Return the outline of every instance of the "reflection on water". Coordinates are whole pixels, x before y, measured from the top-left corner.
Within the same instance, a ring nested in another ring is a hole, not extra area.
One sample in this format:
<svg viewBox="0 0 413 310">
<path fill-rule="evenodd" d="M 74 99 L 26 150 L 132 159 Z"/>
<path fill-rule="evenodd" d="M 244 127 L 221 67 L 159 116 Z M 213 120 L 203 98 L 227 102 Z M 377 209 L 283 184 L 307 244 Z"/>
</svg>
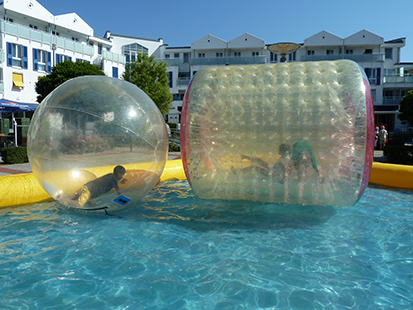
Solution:
<svg viewBox="0 0 413 310">
<path fill-rule="evenodd" d="M 307 206 L 288 204 L 263 203 L 239 200 L 240 201 L 228 200 L 207 200 L 196 197 L 186 182 L 182 182 L 177 184 L 165 185 L 160 186 L 156 191 L 156 196 L 149 195 L 144 201 L 142 205 L 143 209 L 133 217 L 142 217 L 143 219 L 163 221 L 203 231 L 214 229 L 273 229 L 289 227 L 295 227 L 302 228 L 323 223 L 335 214 L 335 207 Z"/>
<path fill-rule="evenodd" d="M 125 210 L 107 215 L 103 212 L 82 212 L 64 208 L 53 202 L 16 208 L 0 209 L 0 308 L 15 309 L 268 309 L 407 309 L 413 305 L 412 247 L 413 237 L 413 192 L 370 188 L 355 207 L 345 208 L 255 203 L 244 201 L 203 200 L 195 197 L 186 181 L 159 185 L 141 202 Z"/>
</svg>

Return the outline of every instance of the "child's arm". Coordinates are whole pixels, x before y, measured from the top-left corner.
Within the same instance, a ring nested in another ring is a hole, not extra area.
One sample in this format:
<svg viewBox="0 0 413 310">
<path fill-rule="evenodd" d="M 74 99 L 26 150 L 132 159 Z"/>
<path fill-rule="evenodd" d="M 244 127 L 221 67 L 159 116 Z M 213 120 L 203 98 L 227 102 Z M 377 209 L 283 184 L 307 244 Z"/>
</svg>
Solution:
<svg viewBox="0 0 413 310">
<path fill-rule="evenodd" d="M 79 201 L 72 200 L 68 198 L 60 196 L 59 198 L 59 196 L 55 198 L 57 198 L 57 200 L 67 203 L 71 205 L 79 208 L 81 207 L 79 203 L 77 202 Z"/>
</svg>

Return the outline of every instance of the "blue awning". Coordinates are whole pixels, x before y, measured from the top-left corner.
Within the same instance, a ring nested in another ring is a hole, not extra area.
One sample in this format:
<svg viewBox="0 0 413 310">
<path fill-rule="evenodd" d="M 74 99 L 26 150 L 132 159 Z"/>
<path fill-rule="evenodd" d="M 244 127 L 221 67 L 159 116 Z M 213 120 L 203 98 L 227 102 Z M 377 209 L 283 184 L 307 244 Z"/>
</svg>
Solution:
<svg viewBox="0 0 413 310">
<path fill-rule="evenodd" d="M 28 104 L 20 103 L 16 101 L 4 99 L 0 99 L 0 112 L 9 113 L 23 112 L 34 111 L 39 106 L 35 105 L 32 105 Z"/>
</svg>

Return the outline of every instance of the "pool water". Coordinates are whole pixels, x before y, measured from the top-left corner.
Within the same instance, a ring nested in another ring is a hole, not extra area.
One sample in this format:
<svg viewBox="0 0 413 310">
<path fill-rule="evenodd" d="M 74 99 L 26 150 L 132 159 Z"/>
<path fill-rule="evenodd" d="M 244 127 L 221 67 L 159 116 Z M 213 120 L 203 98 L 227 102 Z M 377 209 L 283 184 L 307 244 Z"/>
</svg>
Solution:
<svg viewBox="0 0 413 310">
<path fill-rule="evenodd" d="M 109 215 L 101 213 L 82 213 L 62 208 L 53 202 L 10 209 L 0 209 L 0 309 L 257 309 L 404 309 L 413 307 L 413 192 L 369 187 L 361 200 L 352 208 L 316 207 L 255 203 L 240 201 L 201 200 L 194 195 L 186 181 L 160 185 L 131 210 Z"/>
</svg>

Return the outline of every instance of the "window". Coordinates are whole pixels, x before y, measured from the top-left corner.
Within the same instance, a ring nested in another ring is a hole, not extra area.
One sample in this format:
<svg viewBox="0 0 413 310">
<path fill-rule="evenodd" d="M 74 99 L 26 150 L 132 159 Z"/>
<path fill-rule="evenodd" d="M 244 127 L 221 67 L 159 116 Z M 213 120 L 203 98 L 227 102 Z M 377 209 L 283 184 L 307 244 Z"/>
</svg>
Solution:
<svg viewBox="0 0 413 310">
<path fill-rule="evenodd" d="M 117 78 L 118 78 L 118 68 L 116 67 L 112 67 L 112 77 Z"/>
<path fill-rule="evenodd" d="M 51 52 L 43 51 L 45 50 L 40 50 L 33 48 L 33 69 L 34 71 L 38 71 L 51 72 Z"/>
<path fill-rule="evenodd" d="M 76 57 L 76 62 L 90 63 L 90 61 L 77 58 Z"/>
<path fill-rule="evenodd" d="M 326 50 L 326 55 L 333 55 L 334 54 L 334 50 Z"/>
<path fill-rule="evenodd" d="M 295 61 L 296 59 L 296 52 L 292 52 L 294 53 L 289 54 L 289 61 Z"/>
<path fill-rule="evenodd" d="M 72 57 L 60 54 L 56 54 L 56 64 L 61 62 L 68 61 L 72 61 Z"/>
<path fill-rule="evenodd" d="M 270 52 L 270 62 L 277 62 L 277 54 L 276 54 L 272 52 Z"/>
<path fill-rule="evenodd" d="M 173 86 L 173 79 L 172 81 L 173 77 L 173 72 L 168 72 L 169 86 L 171 89 Z"/>
<path fill-rule="evenodd" d="M 252 57 L 256 57 L 259 56 L 259 52 L 252 52 Z"/>
<path fill-rule="evenodd" d="M 28 69 L 28 50 L 27 46 L 20 45 L 8 42 L 7 42 L 6 46 L 7 52 L 7 66 L 11 66 L 20 67 L 24 69 Z"/>
<path fill-rule="evenodd" d="M 199 53 L 198 56 L 200 58 L 205 58 L 205 53 Z"/>
<path fill-rule="evenodd" d="M 346 49 L 345 53 L 348 54 L 353 54 L 353 50 L 347 49 Z"/>
<path fill-rule="evenodd" d="M 169 59 L 170 58 L 170 54 L 165 54 L 165 59 Z"/>
<path fill-rule="evenodd" d="M 102 53 L 103 48 L 101 44 L 98 44 L 98 54 L 101 55 Z"/>
<path fill-rule="evenodd" d="M 394 58 L 392 56 L 393 49 L 389 48 L 386 48 L 385 51 L 385 59 L 390 59 Z"/>
<path fill-rule="evenodd" d="M 174 58 L 179 58 L 179 53 L 174 53 Z"/>
<path fill-rule="evenodd" d="M 396 69 L 392 68 L 394 69 L 384 69 L 384 74 L 390 76 L 395 76 L 397 73 Z"/>
<path fill-rule="evenodd" d="M 148 49 L 136 43 L 133 43 L 133 44 L 122 46 L 122 53 L 125 57 L 126 61 L 126 63 L 134 62 L 137 58 L 137 55 L 140 53 L 148 53 Z M 107 47 L 108 51 L 110 50 L 109 46 L 108 48 Z"/>
<path fill-rule="evenodd" d="M 380 85 L 381 77 L 381 68 L 364 68 L 366 75 L 368 77 L 370 85 Z"/>
<path fill-rule="evenodd" d="M 315 51 L 313 50 L 308 50 L 307 53 L 307 55 L 314 55 L 315 53 Z"/>
<path fill-rule="evenodd" d="M 241 57 L 241 52 L 234 52 L 234 57 Z"/>
<path fill-rule="evenodd" d="M 183 57 L 184 55 L 183 63 L 188 63 L 189 61 L 189 54 L 188 53 L 184 53 Z"/>
<path fill-rule="evenodd" d="M 365 49 L 364 55 L 365 54 L 372 54 L 373 53 L 372 49 Z"/>
<path fill-rule="evenodd" d="M 216 53 L 216 57 L 223 57 L 223 53 Z"/>
<path fill-rule="evenodd" d="M 13 73 L 13 88 L 17 88 L 20 89 L 24 88 L 23 79 L 23 75 L 18 73 Z"/>
</svg>

